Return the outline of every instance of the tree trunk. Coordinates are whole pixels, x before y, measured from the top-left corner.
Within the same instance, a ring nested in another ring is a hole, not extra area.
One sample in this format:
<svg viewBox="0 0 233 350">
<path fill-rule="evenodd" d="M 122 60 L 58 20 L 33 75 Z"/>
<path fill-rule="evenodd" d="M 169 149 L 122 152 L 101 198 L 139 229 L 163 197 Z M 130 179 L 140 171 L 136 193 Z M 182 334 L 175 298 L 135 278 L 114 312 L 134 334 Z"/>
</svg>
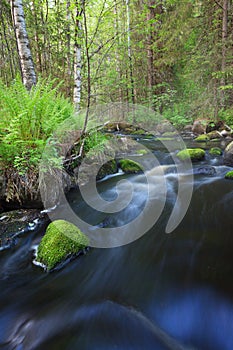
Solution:
<svg viewBox="0 0 233 350">
<path fill-rule="evenodd" d="M 222 58 L 221 65 L 222 77 L 220 82 L 222 87 L 224 87 L 226 83 L 225 75 L 226 65 L 226 57 L 227 49 L 228 21 L 228 0 L 223 0 L 223 7 L 222 26 Z M 221 107 L 224 108 L 225 106 L 225 95 L 224 90 L 222 90 L 221 95 Z"/>
<path fill-rule="evenodd" d="M 128 52 L 129 68 L 130 86 L 130 95 L 132 103 L 135 104 L 135 99 L 134 82 L 133 71 L 132 56 L 131 37 L 130 17 L 130 13 L 129 0 L 126 0 L 126 5 L 127 23 L 127 34 Z"/>
<path fill-rule="evenodd" d="M 26 88 L 29 90 L 36 84 L 36 75 L 33 61 L 29 44 L 28 34 L 27 33 L 24 13 L 22 0 L 11 0 L 12 17 L 13 21 L 16 38 L 17 45 L 21 68 L 22 80 Z"/>
<path fill-rule="evenodd" d="M 75 25 L 75 32 L 74 53 L 74 84 L 73 97 L 73 101 L 75 108 L 76 112 L 80 109 L 81 95 L 82 75 L 81 76 L 82 62 L 82 58 L 81 41 L 82 29 L 81 18 L 83 10 L 82 9 L 77 3 L 76 5 L 77 7 Z"/>
</svg>

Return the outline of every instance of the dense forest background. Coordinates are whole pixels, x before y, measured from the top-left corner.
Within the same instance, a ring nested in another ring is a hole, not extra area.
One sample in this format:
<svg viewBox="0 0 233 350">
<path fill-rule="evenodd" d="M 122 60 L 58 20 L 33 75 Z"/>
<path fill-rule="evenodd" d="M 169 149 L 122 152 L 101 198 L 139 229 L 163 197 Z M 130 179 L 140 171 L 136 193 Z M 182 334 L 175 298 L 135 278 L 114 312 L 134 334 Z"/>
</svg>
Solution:
<svg viewBox="0 0 233 350">
<path fill-rule="evenodd" d="M 26 25 L 36 76 L 52 80 L 56 77 L 56 84 L 60 83 L 59 90 L 79 107 L 88 104 L 97 104 L 109 102 L 127 101 L 153 107 L 176 125 L 184 124 L 195 118 L 225 118 L 229 123 L 233 122 L 232 95 L 233 55 L 232 45 L 233 41 L 233 5 L 231 0 L 190 0 L 136 1 L 100 0 L 96 1 L 50 0 L 10 0 L 2 0 L 0 6 L 0 48 L 1 52 L 0 69 L 0 76 L 3 83 L 8 86 L 20 73 L 21 68 L 16 37 L 16 26 L 13 8 L 22 2 Z"/>
<path fill-rule="evenodd" d="M 130 103 L 152 108 L 155 112 L 156 118 L 167 119 L 177 128 L 181 128 L 197 119 L 212 121 L 222 120 L 232 128 L 233 122 L 233 2 L 229 0 L 170 0 L 156 1 L 104 0 L 90 1 L 80 0 L 1 0 L 0 9 L 0 174 L 3 178 L 3 195 L 6 200 L 18 200 L 38 197 L 38 168 L 46 142 L 60 123 L 81 109 L 89 111 L 89 107 L 111 102 Z M 60 158 L 55 147 L 49 159 L 53 168 L 61 167 Z M 86 113 L 82 130 L 84 135 L 88 118 Z"/>
</svg>

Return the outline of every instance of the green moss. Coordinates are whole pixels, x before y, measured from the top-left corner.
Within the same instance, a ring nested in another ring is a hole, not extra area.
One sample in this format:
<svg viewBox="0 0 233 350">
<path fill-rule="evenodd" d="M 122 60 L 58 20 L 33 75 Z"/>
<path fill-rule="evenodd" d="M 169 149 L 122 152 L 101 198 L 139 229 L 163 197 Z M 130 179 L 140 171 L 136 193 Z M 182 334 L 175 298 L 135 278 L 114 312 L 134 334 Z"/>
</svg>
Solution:
<svg viewBox="0 0 233 350">
<path fill-rule="evenodd" d="M 138 130 L 131 131 L 131 134 L 134 135 L 145 135 L 148 133 L 146 131 L 142 129 L 138 129 Z"/>
<path fill-rule="evenodd" d="M 178 132 L 176 131 L 172 131 L 170 132 L 166 132 L 161 135 L 164 137 L 171 137 L 179 135 L 178 134 Z"/>
<path fill-rule="evenodd" d="M 126 173 L 135 173 L 142 172 L 142 168 L 140 164 L 136 162 L 129 159 L 121 159 L 119 162 L 119 164 L 122 170 Z"/>
<path fill-rule="evenodd" d="M 113 159 L 104 164 L 100 169 L 97 175 L 97 180 L 104 178 L 105 176 L 117 173 L 117 163 L 115 159 Z"/>
<path fill-rule="evenodd" d="M 69 255 L 76 254 L 83 249 L 89 244 L 89 240 L 75 225 L 64 220 L 57 220 L 49 224 L 47 228 L 46 232 L 41 241 L 38 248 L 38 251 L 36 260 L 46 266 L 47 270 L 51 270 L 58 264 L 65 260 Z"/>
<path fill-rule="evenodd" d="M 198 161 L 204 159 L 205 155 L 205 151 L 204 150 L 199 148 L 194 148 L 196 149 L 185 149 L 179 152 L 178 152 L 177 156 L 181 161 L 185 161 L 189 159 L 191 159 L 193 161 Z"/>
<path fill-rule="evenodd" d="M 233 180 L 233 171 L 230 171 L 226 173 L 225 178 L 228 179 Z"/>
<path fill-rule="evenodd" d="M 200 142 L 205 142 L 209 141 L 209 137 L 205 134 L 201 134 L 203 135 L 199 135 L 199 136 L 195 138 L 195 141 Z"/>
<path fill-rule="evenodd" d="M 138 149 L 140 150 L 136 150 L 136 154 L 143 155 L 149 154 L 147 153 L 149 152 L 145 149 Z"/>
<path fill-rule="evenodd" d="M 218 156 L 222 155 L 222 150 L 218 147 L 214 147 L 209 150 L 209 154 L 211 154 L 213 156 Z"/>
</svg>

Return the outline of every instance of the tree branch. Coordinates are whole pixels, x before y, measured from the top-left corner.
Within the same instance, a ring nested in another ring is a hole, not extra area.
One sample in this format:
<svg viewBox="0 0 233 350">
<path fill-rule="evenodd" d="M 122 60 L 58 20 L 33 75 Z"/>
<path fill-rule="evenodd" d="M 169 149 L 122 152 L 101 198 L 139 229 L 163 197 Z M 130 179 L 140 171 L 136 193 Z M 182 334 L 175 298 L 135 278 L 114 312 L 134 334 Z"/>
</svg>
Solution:
<svg viewBox="0 0 233 350">
<path fill-rule="evenodd" d="M 215 3 L 223 10 L 224 10 L 223 6 L 216 0 L 214 0 Z"/>
</svg>

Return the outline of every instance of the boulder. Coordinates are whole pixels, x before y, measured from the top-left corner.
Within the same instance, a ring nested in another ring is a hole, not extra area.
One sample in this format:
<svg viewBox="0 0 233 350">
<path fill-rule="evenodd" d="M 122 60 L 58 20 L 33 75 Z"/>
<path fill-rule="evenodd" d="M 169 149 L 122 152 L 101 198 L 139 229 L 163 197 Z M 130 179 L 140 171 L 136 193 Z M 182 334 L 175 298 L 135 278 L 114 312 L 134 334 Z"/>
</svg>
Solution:
<svg viewBox="0 0 233 350">
<path fill-rule="evenodd" d="M 165 121 L 157 125 L 156 130 L 156 132 L 160 133 L 158 134 L 163 134 L 167 132 L 174 132 L 175 130 L 174 126 L 169 122 L 167 121 Z"/>
<path fill-rule="evenodd" d="M 186 149 L 182 150 L 177 153 L 177 157 L 182 161 L 186 161 L 190 159 L 194 162 L 198 161 L 203 160 L 205 156 L 205 152 L 204 150 L 199 148 L 194 148 L 196 149 Z"/>
<path fill-rule="evenodd" d="M 206 127 L 206 133 L 208 133 L 216 130 L 219 131 L 224 130 L 225 128 L 225 123 L 224 121 L 220 121 L 214 122 L 215 121 L 212 121 L 208 122 L 208 123 Z"/>
<path fill-rule="evenodd" d="M 200 135 L 205 133 L 206 131 L 206 125 L 208 122 L 208 120 L 204 119 L 198 119 L 194 121 L 192 128 L 192 132 L 196 135 Z"/>
<path fill-rule="evenodd" d="M 142 168 L 140 164 L 136 162 L 129 159 L 122 159 L 120 160 L 119 161 L 119 165 L 123 172 L 130 174 L 131 173 L 137 173 L 142 172 L 143 169 Z"/>
<path fill-rule="evenodd" d="M 233 171 L 230 171 L 225 174 L 225 179 L 233 180 Z"/>
<path fill-rule="evenodd" d="M 209 137 L 205 134 L 202 134 L 197 137 L 195 139 L 196 142 L 208 142 L 209 141 Z"/>
<path fill-rule="evenodd" d="M 219 139 L 223 137 L 219 131 L 215 130 L 216 131 L 212 131 L 206 134 L 206 136 L 210 139 L 208 140 Z"/>
<path fill-rule="evenodd" d="M 89 243 L 89 239 L 73 224 L 67 221 L 63 220 L 55 220 L 54 222 L 50 223 L 46 230 L 45 234 L 42 239 L 39 245 L 36 258 L 36 262 L 44 265 L 47 271 L 54 269 L 57 265 L 63 263 L 67 258 L 72 257 L 81 253 L 87 247 Z"/>
<path fill-rule="evenodd" d="M 222 150 L 218 147 L 214 147 L 209 150 L 209 154 L 213 156 L 221 156 L 222 154 Z"/>
<path fill-rule="evenodd" d="M 224 164 L 229 166 L 233 166 L 233 141 L 229 143 L 224 152 L 224 155 L 223 160 Z"/>
<path fill-rule="evenodd" d="M 214 167 L 210 166 L 202 166 L 204 167 L 199 167 L 199 168 L 195 170 L 195 174 L 202 175 L 212 176 L 216 174 L 216 171 Z"/>
</svg>

